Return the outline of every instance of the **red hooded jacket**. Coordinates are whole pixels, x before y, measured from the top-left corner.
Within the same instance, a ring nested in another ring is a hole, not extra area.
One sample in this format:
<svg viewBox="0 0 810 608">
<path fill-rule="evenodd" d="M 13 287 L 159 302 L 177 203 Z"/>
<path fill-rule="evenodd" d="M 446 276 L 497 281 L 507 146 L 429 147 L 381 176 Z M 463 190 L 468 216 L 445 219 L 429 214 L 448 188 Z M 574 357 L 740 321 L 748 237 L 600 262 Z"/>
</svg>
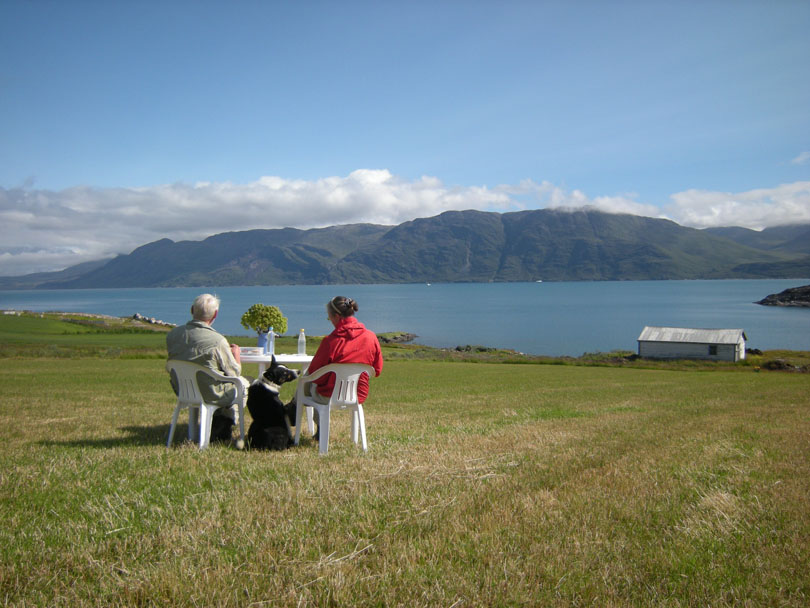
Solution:
<svg viewBox="0 0 810 608">
<path fill-rule="evenodd" d="M 374 368 L 376 377 L 382 372 L 383 360 L 379 343 L 377 336 L 369 330 L 353 316 L 341 318 L 334 331 L 323 339 L 308 369 L 309 373 L 331 363 L 360 363 L 370 365 Z M 330 373 L 316 380 L 318 393 L 326 397 L 331 396 L 335 381 L 335 375 Z M 369 382 L 366 374 L 362 374 L 358 383 L 358 398 L 361 403 L 365 402 L 369 392 Z"/>
</svg>

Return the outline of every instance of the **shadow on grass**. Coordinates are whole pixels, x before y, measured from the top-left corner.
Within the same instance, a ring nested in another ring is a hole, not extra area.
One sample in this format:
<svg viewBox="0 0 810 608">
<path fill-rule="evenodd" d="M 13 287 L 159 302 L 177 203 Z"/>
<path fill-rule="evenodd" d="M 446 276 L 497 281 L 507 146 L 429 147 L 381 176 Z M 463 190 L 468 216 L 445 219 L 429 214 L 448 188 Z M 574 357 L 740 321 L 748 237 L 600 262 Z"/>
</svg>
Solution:
<svg viewBox="0 0 810 608">
<path fill-rule="evenodd" d="M 159 445 L 165 448 L 171 424 L 161 424 L 149 426 L 125 426 L 118 429 L 123 433 L 127 433 L 127 436 L 104 438 L 65 440 L 66 441 L 45 440 L 39 441 L 38 444 L 45 447 L 69 447 L 107 449 L 120 447 L 149 446 Z M 191 442 L 188 438 L 188 424 L 178 424 L 175 430 L 172 447 L 179 447 Z M 300 448 L 318 444 L 316 440 L 302 434 Z M 218 445 L 227 446 L 233 443 L 225 441 L 212 441 L 211 445 Z M 235 443 L 238 438 L 238 429 L 234 429 L 233 442 Z"/>
<path fill-rule="evenodd" d="M 139 446 L 166 445 L 171 424 L 160 424 L 148 426 L 128 426 L 118 427 L 123 436 L 104 438 L 92 438 L 68 440 L 63 441 L 47 440 L 39 441 L 40 445 L 48 447 L 84 447 L 106 449 L 118 447 Z M 187 440 L 188 430 L 187 424 L 178 424 L 175 430 L 173 445 L 177 446 L 181 445 Z"/>
</svg>

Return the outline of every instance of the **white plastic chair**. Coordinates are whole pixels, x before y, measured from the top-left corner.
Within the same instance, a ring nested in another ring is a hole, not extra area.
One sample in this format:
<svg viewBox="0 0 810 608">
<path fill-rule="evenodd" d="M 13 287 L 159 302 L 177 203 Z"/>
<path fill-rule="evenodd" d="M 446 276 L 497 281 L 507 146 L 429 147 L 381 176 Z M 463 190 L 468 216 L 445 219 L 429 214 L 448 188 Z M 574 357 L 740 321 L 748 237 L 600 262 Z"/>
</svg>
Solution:
<svg viewBox="0 0 810 608">
<path fill-rule="evenodd" d="M 182 409 L 188 408 L 189 414 L 188 436 L 191 441 L 198 441 L 200 449 L 207 447 L 210 442 L 210 438 L 213 414 L 218 409 L 224 406 L 206 403 L 201 394 L 198 383 L 198 374 L 202 373 L 221 382 L 233 384 L 236 390 L 236 395 L 232 403 L 225 406 L 234 404 L 238 406 L 238 416 L 240 439 L 239 447 L 244 445 L 244 407 L 246 400 L 246 390 L 239 377 L 225 376 L 213 370 L 191 362 L 176 360 L 168 360 L 166 367 L 169 372 L 174 371 L 178 384 L 178 397 L 173 416 L 166 448 L 171 447 L 179 414 Z"/>
<path fill-rule="evenodd" d="M 342 409 L 350 410 L 352 414 L 351 432 L 353 443 L 358 444 L 358 430 L 361 439 L 363 451 L 367 451 L 367 443 L 365 422 L 363 406 L 358 400 L 357 389 L 360 375 L 365 372 L 371 379 L 375 374 L 374 368 L 368 365 L 349 363 L 345 364 L 329 364 L 308 375 L 299 378 L 296 396 L 296 430 L 294 440 L 296 446 L 299 442 L 301 429 L 302 415 L 304 408 L 313 408 L 319 412 L 319 451 L 321 455 L 327 454 L 330 429 L 330 414 L 332 410 Z M 310 396 L 305 394 L 305 385 L 329 373 L 335 373 L 335 386 L 328 404 L 320 403 Z M 311 421 L 311 411 L 307 410 L 308 417 Z M 310 421 L 310 432 L 313 428 Z"/>
</svg>

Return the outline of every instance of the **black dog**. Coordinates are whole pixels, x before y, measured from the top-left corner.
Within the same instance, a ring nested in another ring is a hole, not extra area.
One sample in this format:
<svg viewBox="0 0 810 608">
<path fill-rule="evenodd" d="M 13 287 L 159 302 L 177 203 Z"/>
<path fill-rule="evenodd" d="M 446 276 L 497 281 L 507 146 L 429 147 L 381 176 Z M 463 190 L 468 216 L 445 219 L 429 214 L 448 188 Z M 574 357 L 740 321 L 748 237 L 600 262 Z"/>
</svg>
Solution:
<svg viewBox="0 0 810 608">
<path fill-rule="evenodd" d="M 261 377 L 253 382 L 248 389 L 247 407 L 253 420 L 247 434 L 247 444 L 251 449 L 282 450 L 289 448 L 293 443 L 293 437 L 288 418 L 289 406 L 285 406 L 279 397 L 280 384 L 298 379 L 297 372 L 277 363 L 274 356 L 270 365 Z"/>
</svg>

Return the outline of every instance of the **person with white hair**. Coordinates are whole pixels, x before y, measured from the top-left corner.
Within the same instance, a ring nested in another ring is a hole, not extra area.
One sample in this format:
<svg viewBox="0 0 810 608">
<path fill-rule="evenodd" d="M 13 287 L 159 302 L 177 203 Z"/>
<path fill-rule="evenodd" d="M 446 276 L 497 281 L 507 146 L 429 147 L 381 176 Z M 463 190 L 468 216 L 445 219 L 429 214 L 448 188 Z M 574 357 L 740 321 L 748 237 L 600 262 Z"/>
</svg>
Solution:
<svg viewBox="0 0 810 608">
<path fill-rule="evenodd" d="M 212 325 L 218 314 L 220 302 L 219 298 L 211 294 L 202 294 L 196 297 L 191 307 L 192 319 L 185 324 L 173 329 L 165 336 L 169 359 L 193 362 L 227 376 L 239 377 L 247 389 L 249 381 L 241 376 L 240 350 L 238 345 L 229 343 L 225 337 L 213 329 Z M 211 440 L 230 440 L 233 425 L 237 423 L 238 410 L 236 406 L 226 407 L 234 398 L 237 390 L 230 384 L 221 383 L 207 377 L 206 382 L 200 382 L 200 389 L 205 400 L 211 403 L 224 405 L 213 414 Z M 174 393 L 179 392 L 176 377 L 172 373 L 170 379 Z"/>
</svg>

